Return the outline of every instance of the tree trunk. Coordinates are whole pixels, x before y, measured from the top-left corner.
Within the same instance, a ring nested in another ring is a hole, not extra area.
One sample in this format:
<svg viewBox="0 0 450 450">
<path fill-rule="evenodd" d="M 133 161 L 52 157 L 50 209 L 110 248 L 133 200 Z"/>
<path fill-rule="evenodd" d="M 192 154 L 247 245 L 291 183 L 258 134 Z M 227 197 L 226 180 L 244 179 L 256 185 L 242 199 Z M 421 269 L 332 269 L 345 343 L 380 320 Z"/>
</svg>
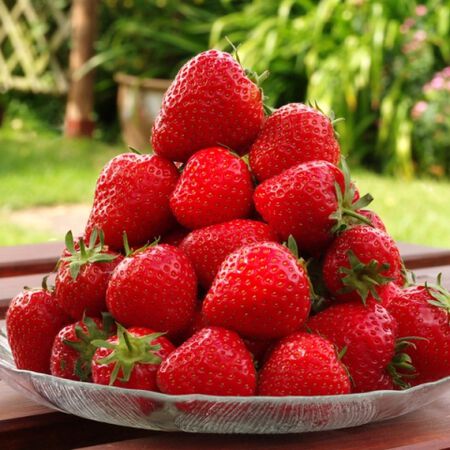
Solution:
<svg viewBox="0 0 450 450">
<path fill-rule="evenodd" d="M 71 14 L 71 40 L 72 46 L 70 54 L 70 84 L 66 108 L 65 123 L 65 135 L 69 137 L 92 136 L 94 129 L 93 113 L 94 93 L 94 75 L 92 71 L 80 78 L 72 75 L 92 57 L 93 53 L 93 46 L 96 34 L 97 20 L 98 0 L 73 0 Z"/>
</svg>

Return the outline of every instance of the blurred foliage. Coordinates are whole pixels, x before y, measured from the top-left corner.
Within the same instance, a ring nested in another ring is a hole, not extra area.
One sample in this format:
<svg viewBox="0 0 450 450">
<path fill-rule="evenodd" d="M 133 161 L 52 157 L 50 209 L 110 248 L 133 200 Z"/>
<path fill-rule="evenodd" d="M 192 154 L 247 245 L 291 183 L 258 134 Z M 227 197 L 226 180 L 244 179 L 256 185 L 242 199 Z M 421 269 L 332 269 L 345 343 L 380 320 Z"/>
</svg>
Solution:
<svg viewBox="0 0 450 450">
<path fill-rule="evenodd" d="M 421 95 L 421 87 L 432 73 L 450 62 L 450 5 L 448 1 L 428 0 L 423 5 L 413 0 L 382 1 L 378 0 L 322 0 L 318 2 L 306 0 L 284 0 L 277 2 L 253 0 L 241 10 L 227 15 L 217 20 L 212 28 L 210 45 L 227 49 L 226 37 L 241 44 L 239 52 L 243 64 L 259 71 L 270 68 L 271 74 L 264 87 L 272 105 L 307 99 L 317 101 L 323 109 L 346 119 L 338 126 L 343 150 L 358 162 L 379 170 L 412 175 L 415 169 L 414 158 L 423 151 L 418 147 L 414 152 L 412 143 L 413 127 L 410 111 L 414 103 Z"/>
<path fill-rule="evenodd" d="M 437 73 L 433 77 L 423 88 L 423 98 L 415 104 L 412 110 L 412 117 L 414 124 L 413 138 L 414 146 L 413 150 L 416 162 L 421 169 L 436 176 L 443 176 L 445 173 L 450 174 L 450 65 Z"/>
</svg>

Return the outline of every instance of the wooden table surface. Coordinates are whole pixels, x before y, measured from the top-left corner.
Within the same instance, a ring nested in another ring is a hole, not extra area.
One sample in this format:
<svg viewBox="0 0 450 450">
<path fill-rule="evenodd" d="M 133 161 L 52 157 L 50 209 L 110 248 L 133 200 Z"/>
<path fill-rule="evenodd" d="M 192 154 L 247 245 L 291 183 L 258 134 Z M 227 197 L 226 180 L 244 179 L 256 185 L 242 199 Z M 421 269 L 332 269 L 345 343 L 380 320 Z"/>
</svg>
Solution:
<svg viewBox="0 0 450 450">
<path fill-rule="evenodd" d="M 153 432 L 104 424 L 53 411 L 30 400 L 10 387 L 0 380 L 0 450 L 31 449 L 70 449 L 74 448 L 119 449 L 130 450 L 145 448 L 156 450 L 178 450 L 215 448 L 217 450 L 290 449 L 391 449 L 439 449 L 450 448 L 450 394 L 420 410 L 396 419 L 345 430 L 282 436 L 255 436 L 197 435 L 174 433 Z M 0 321 L 3 317 L 10 299 L 25 285 L 38 286 L 43 276 L 54 267 L 62 248 L 61 242 L 34 246 L 0 247 Z M 450 250 L 432 248 L 408 244 L 399 244 L 407 267 L 415 271 L 418 281 L 434 280 L 438 273 L 443 272 L 444 283 L 450 288 Z"/>
</svg>

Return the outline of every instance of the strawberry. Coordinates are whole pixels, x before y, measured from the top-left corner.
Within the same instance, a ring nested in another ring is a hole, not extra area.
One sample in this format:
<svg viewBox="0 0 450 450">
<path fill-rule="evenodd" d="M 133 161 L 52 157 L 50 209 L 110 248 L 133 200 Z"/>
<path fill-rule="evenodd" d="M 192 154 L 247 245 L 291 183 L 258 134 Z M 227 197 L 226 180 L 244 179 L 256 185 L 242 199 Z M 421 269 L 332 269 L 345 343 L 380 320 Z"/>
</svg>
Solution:
<svg viewBox="0 0 450 450">
<path fill-rule="evenodd" d="M 219 147 L 211 147 L 198 152 L 189 159 L 170 198 L 170 206 L 178 222 L 187 228 L 194 229 L 210 225 L 248 216 L 252 208 L 253 183 L 250 172 L 246 164 L 237 156 L 226 149 Z"/>
<path fill-rule="evenodd" d="M 400 285 L 404 283 L 403 265 L 397 245 L 389 235 L 381 230 L 365 225 L 358 225 L 345 231 L 337 237 L 325 254 L 323 269 L 323 277 L 326 287 L 336 300 L 340 301 L 355 300 L 362 300 L 364 304 L 370 296 L 380 301 L 380 293 L 382 286 L 392 281 Z"/>
<path fill-rule="evenodd" d="M 349 394 L 351 388 L 350 379 L 343 365 L 340 361 L 332 343 L 320 336 L 303 332 L 297 332 L 284 338 L 274 347 L 262 368 L 259 378 L 258 394 L 266 396 L 279 396 L 296 395 L 305 396 Z"/>
<path fill-rule="evenodd" d="M 158 386 L 163 393 L 178 395 L 183 394 L 202 394 L 226 396 L 247 396 L 255 394 L 256 384 L 256 374 L 252 358 L 241 339 L 236 333 L 220 327 L 206 327 L 197 332 L 173 352 L 163 361 L 158 371 L 157 378 Z"/>
<path fill-rule="evenodd" d="M 285 247 L 277 243 L 263 242 L 242 247 L 228 256 L 222 264 L 203 304 L 203 314 L 207 323 L 232 329 L 249 338 L 266 340 L 282 337 L 300 328 L 307 319 L 311 306 L 309 280 L 302 262 Z"/>
<path fill-rule="evenodd" d="M 169 197 L 175 187 L 178 177 L 178 172 L 174 164 L 156 155 L 127 153 L 116 156 L 104 167 L 97 182 L 93 206 L 85 231 L 85 236 L 87 240 L 95 228 L 103 230 L 106 244 L 116 250 L 121 250 L 123 246 L 123 232 L 127 233 L 130 245 L 135 246 L 143 245 L 164 233 L 172 223 L 173 219 L 169 205 Z"/>
<path fill-rule="evenodd" d="M 417 337 L 408 348 L 404 350 L 410 357 L 413 365 L 417 372 L 417 377 L 411 379 L 411 384 L 415 385 L 436 380 L 450 375 L 450 292 L 443 288 L 439 278 L 438 283 L 425 286 L 411 286 L 400 291 L 388 302 L 386 307 L 390 313 L 397 321 L 400 335 Z"/>
<path fill-rule="evenodd" d="M 363 209 L 357 211 L 357 214 L 358 213 L 363 216 L 370 220 L 372 226 L 381 230 L 385 232 L 387 232 L 386 226 L 378 214 L 371 210 Z M 357 220 L 354 224 L 358 224 Z"/>
<path fill-rule="evenodd" d="M 27 370 L 44 373 L 50 373 L 50 356 L 53 342 L 59 330 L 69 322 L 69 317 L 59 308 L 54 299 L 53 293 L 48 289 L 45 277 L 41 289 L 25 289 L 12 299 L 6 315 L 6 325 L 8 338 L 14 360 L 18 369 Z"/>
<path fill-rule="evenodd" d="M 117 266 L 111 277 L 106 294 L 107 308 L 117 321 L 127 327 L 134 326 L 141 326 L 169 333 L 172 337 L 184 331 L 189 325 L 193 318 L 197 300 L 197 282 L 194 269 L 186 255 L 176 247 L 165 244 L 151 246 L 143 250 L 132 253 L 128 250 L 129 255 Z"/>
<path fill-rule="evenodd" d="M 365 306 L 359 302 L 334 305 L 310 318 L 306 326 L 310 330 L 330 340 L 343 355 L 342 362 L 347 367 L 353 382 L 353 392 L 366 392 L 372 390 L 385 380 L 388 366 L 394 358 L 396 341 L 398 335 L 397 324 L 395 320 L 383 306 L 374 301 L 371 301 Z"/>
<path fill-rule="evenodd" d="M 283 106 L 277 110 L 266 120 L 260 133 L 251 148 L 249 161 L 253 172 L 259 181 L 263 181 L 279 174 L 292 166 L 316 160 L 324 160 L 336 165 L 340 158 L 340 148 L 336 139 L 332 121 L 320 111 L 309 106 L 299 103 L 292 103 Z"/>
<path fill-rule="evenodd" d="M 232 252 L 243 246 L 258 242 L 271 241 L 277 241 L 276 237 L 267 224 L 251 220 L 238 219 L 206 227 L 192 231 L 180 244 L 180 249 L 190 258 L 196 272 L 199 282 L 204 288 L 209 289 L 214 278 L 223 260 Z"/>
<path fill-rule="evenodd" d="M 58 266 L 55 282 L 55 300 L 60 307 L 75 320 L 80 320 L 84 314 L 94 317 L 99 317 L 102 311 L 106 311 L 106 304 L 105 299 L 106 291 L 111 274 L 116 266 L 123 258 L 120 254 L 110 251 L 104 244 L 103 233 L 94 229 L 90 237 L 90 243 L 86 246 L 82 237 L 75 246 L 72 234 L 69 230 L 66 236 L 66 248 Z"/>
<path fill-rule="evenodd" d="M 345 163 L 343 163 L 344 173 L 331 163 L 324 161 L 314 161 L 294 166 L 278 175 L 265 181 L 256 188 L 254 198 L 256 209 L 275 232 L 285 241 L 291 235 L 295 238 L 301 251 L 313 255 L 324 250 L 332 241 L 335 234 L 345 229 L 357 219 L 363 223 L 370 223 L 369 219 L 355 212 L 371 202 L 372 198 L 369 194 L 355 201 L 355 188 L 352 184 Z"/>
<path fill-rule="evenodd" d="M 81 320 L 66 326 L 60 330 L 54 341 L 51 354 L 50 363 L 51 374 L 58 377 L 74 380 L 85 381 L 91 381 L 91 366 L 92 358 L 96 349 L 92 342 L 97 339 L 106 339 L 110 337 L 112 333 L 112 325 L 109 315 L 105 314 L 103 322 L 97 318 L 85 317 Z"/>
<path fill-rule="evenodd" d="M 175 349 L 172 343 L 162 333 L 158 333 L 150 329 L 141 327 L 132 327 L 127 330 L 120 325 L 117 325 L 117 335 L 106 340 L 96 340 L 91 343 L 97 347 L 92 360 L 92 378 L 94 383 L 105 385 L 112 385 L 125 388 L 158 391 L 156 376 L 160 363 L 172 353 Z"/>
<path fill-rule="evenodd" d="M 164 97 L 160 112 L 155 121 L 152 132 L 152 146 L 158 155 L 177 161 L 186 161 L 198 150 L 217 145 L 224 145 L 231 148 L 239 154 L 246 153 L 259 132 L 264 119 L 262 94 L 258 86 L 251 81 L 242 67 L 230 54 L 215 50 L 209 50 L 198 55 L 186 63 L 181 69 Z"/>
</svg>

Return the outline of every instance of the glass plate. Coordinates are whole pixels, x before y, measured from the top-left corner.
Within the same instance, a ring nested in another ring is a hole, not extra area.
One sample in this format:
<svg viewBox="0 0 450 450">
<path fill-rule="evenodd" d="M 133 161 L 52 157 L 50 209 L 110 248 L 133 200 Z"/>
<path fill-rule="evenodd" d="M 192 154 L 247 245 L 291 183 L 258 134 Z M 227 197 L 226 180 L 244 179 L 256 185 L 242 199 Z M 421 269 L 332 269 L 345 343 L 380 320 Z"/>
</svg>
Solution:
<svg viewBox="0 0 450 450">
<path fill-rule="evenodd" d="M 450 390 L 450 377 L 431 383 L 424 384 L 405 391 L 378 391 L 369 393 L 332 396 L 297 397 L 224 397 L 201 395 L 191 395 L 173 396 L 146 391 L 132 390 L 71 381 L 39 373 L 16 369 L 6 337 L 2 334 L 0 338 L 0 378 L 11 386 L 39 403 L 54 409 L 89 419 L 119 425 L 152 430 L 197 432 L 208 433 L 235 433 L 274 434 L 295 433 L 346 428 L 397 417 L 425 406 Z"/>
</svg>

